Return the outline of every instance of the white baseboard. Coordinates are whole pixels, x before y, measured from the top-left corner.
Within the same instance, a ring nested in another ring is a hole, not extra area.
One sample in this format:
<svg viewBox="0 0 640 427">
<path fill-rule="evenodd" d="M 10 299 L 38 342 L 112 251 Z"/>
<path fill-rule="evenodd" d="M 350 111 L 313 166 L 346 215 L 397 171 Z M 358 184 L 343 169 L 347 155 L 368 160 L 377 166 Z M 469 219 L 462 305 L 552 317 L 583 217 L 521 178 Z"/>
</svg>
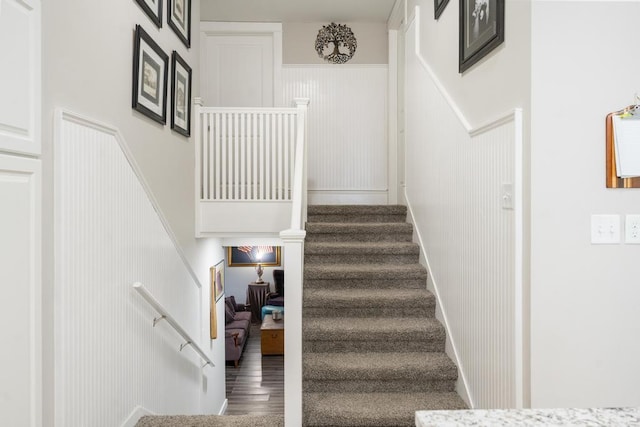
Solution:
<svg viewBox="0 0 640 427">
<path fill-rule="evenodd" d="M 225 399 L 221 408 L 219 412 L 218 411 L 218 415 L 224 415 L 227 409 L 228 405 L 228 399 Z"/>
<path fill-rule="evenodd" d="M 131 413 L 127 418 L 121 425 L 121 427 L 134 427 L 137 423 L 143 416 L 150 415 L 156 415 L 156 414 L 146 409 L 141 406 L 136 406 Z"/>
<path fill-rule="evenodd" d="M 308 204 L 312 205 L 333 204 L 343 205 L 348 204 L 363 204 L 386 205 L 388 202 L 388 190 L 308 190 Z"/>
</svg>

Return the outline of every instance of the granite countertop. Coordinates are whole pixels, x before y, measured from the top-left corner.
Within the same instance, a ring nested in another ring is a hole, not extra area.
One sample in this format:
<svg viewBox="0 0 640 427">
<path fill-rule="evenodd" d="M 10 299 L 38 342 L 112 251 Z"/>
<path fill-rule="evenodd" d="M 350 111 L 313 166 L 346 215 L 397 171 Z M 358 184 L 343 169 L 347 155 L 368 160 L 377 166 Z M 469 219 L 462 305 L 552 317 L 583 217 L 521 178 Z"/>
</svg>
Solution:
<svg viewBox="0 0 640 427">
<path fill-rule="evenodd" d="M 532 409 L 512 410 L 460 410 L 420 411 L 416 412 L 416 427 L 435 427 L 474 426 L 487 427 L 492 426 L 579 426 L 583 427 L 602 426 L 610 427 L 619 426 L 640 426 L 640 408 L 595 408 L 591 409 Z"/>
</svg>

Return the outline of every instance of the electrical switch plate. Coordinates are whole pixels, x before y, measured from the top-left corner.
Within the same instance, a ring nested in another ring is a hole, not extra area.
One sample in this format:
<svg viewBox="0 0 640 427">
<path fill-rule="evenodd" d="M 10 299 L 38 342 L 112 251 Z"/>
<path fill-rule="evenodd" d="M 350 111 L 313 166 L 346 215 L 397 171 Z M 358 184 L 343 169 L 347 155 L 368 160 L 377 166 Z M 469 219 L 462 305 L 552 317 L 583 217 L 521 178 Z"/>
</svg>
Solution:
<svg viewBox="0 0 640 427">
<path fill-rule="evenodd" d="M 627 214 L 626 216 L 625 227 L 625 243 L 632 244 L 640 244 L 640 215 L 635 215 Z"/>
<path fill-rule="evenodd" d="M 501 187 L 501 203 L 502 209 L 508 209 L 510 210 L 514 209 L 514 204 L 513 200 L 514 196 L 513 191 L 513 185 L 510 183 L 503 183 Z"/>
<path fill-rule="evenodd" d="M 616 244 L 620 243 L 621 234 L 620 231 L 620 215 L 592 215 L 591 220 L 591 244 Z"/>
</svg>

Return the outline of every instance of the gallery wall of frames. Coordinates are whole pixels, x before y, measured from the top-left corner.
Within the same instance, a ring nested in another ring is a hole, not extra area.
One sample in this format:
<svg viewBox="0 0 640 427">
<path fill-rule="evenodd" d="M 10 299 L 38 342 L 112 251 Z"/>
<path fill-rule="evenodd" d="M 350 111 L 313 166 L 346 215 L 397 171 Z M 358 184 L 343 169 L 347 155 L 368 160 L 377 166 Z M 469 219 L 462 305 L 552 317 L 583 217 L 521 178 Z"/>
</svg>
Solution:
<svg viewBox="0 0 640 427">
<path fill-rule="evenodd" d="M 169 83 L 170 78 L 170 121 L 171 129 L 186 137 L 190 137 L 191 127 L 192 69 L 176 50 L 172 51 L 170 56 L 161 48 L 139 23 L 135 28 L 133 59 L 132 108 L 149 118 L 163 125 L 167 123 L 167 107 Z M 191 47 L 191 0 L 166 0 L 166 23 L 188 49 Z M 163 0 L 135 0 L 156 27 L 162 30 L 163 22 Z"/>
</svg>

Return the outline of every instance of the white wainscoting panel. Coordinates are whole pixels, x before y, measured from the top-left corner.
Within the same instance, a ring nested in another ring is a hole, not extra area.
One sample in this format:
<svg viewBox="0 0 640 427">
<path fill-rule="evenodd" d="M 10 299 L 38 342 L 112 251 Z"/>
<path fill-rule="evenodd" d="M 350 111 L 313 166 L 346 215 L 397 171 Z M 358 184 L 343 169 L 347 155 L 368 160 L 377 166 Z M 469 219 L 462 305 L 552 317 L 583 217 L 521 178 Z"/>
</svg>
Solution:
<svg viewBox="0 0 640 427">
<path fill-rule="evenodd" d="M 388 65 L 350 66 L 314 66 L 290 65 L 282 68 L 282 91 L 281 106 L 290 106 L 294 98 L 302 97 L 310 99 L 308 114 L 308 179 L 309 203 L 378 203 L 387 204 L 387 77 Z"/>
<path fill-rule="evenodd" d="M 211 367 L 201 370 L 201 359 L 189 349 L 179 352 L 181 339 L 165 321 L 153 328 L 152 321 L 158 313 L 132 289 L 133 282 L 142 282 L 191 336 L 201 336 L 201 290 L 191 274 L 119 145 L 120 134 L 116 131 L 66 113 L 58 113 L 56 119 L 55 166 L 55 401 L 56 425 L 68 427 L 110 427 L 122 424 L 134 407 L 140 406 L 159 414 L 188 414 L 201 413 L 203 377 Z"/>
<path fill-rule="evenodd" d="M 429 286 L 438 296 L 440 317 L 447 326 L 450 340 L 448 351 L 457 362 L 462 373 L 459 389 L 475 408 L 512 408 L 518 405 L 518 313 L 517 230 L 519 210 L 502 209 L 502 184 L 509 183 L 518 188 L 518 141 L 514 114 L 479 132 L 469 132 L 415 53 L 416 22 L 408 27 L 406 37 L 407 85 L 406 102 L 406 197 L 427 262 L 430 273 Z"/>
<path fill-rule="evenodd" d="M 42 351 L 41 312 L 41 166 L 38 160 L 0 154 L 0 342 L 2 346 L 0 353 L 0 424 L 4 426 L 38 427 L 42 425 L 42 386 L 41 355 Z"/>
<path fill-rule="evenodd" d="M 41 23 L 40 0 L 0 0 L 0 49 L 3 65 L 0 69 L 0 151 L 34 155 L 40 154 L 41 148 L 40 138 L 41 80 L 41 40 Z"/>
</svg>

